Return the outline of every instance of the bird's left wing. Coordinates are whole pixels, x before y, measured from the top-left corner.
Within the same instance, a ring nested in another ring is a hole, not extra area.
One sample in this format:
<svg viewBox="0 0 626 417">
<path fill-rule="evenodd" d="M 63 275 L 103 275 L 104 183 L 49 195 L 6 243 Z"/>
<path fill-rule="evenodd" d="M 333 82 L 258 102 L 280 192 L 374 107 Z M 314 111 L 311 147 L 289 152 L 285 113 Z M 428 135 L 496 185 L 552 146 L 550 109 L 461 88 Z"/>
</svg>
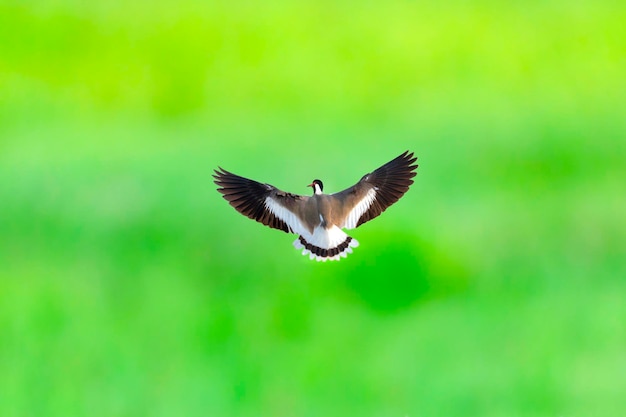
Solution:
<svg viewBox="0 0 626 417">
<path fill-rule="evenodd" d="M 303 226 L 298 214 L 298 205 L 309 197 L 292 194 L 282 191 L 271 185 L 262 183 L 236 175 L 220 167 L 213 176 L 215 184 L 219 186 L 218 190 L 229 203 L 240 213 L 267 226 L 289 233 L 301 233 Z"/>
</svg>

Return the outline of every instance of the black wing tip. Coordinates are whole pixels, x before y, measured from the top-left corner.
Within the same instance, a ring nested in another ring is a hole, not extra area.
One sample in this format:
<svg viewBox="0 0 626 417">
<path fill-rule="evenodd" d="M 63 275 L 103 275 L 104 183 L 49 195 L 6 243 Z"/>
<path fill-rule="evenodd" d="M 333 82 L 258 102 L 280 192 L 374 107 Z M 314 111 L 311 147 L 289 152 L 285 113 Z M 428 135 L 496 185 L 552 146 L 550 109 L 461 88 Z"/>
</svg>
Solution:
<svg viewBox="0 0 626 417">
<path fill-rule="evenodd" d="M 226 170 L 220 166 L 218 166 L 217 169 L 214 169 L 214 173 L 213 177 L 216 177 L 214 178 L 230 175 L 235 175 L 230 172 Z"/>
<path fill-rule="evenodd" d="M 217 181 L 218 181 L 224 178 L 225 176 L 232 175 L 231 173 L 222 168 L 219 165 L 217 169 L 214 169 L 214 173 L 212 176 L 214 179 L 214 181 L 217 185 Z"/>
<path fill-rule="evenodd" d="M 396 159 L 400 159 L 404 160 L 408 164 L 412 164 L 417 161 L 418 157 L 414 155 L 414 152 L 407 150 L 405 152 L 396 158 Z M 416 163 L 415 167 L 419 166 Z"/>
<path fill-rule="evenodd" d="M 230 186 L 227 188 L 231 188 L 234 186 L 241 186 L 242 183 L 257 183 L 256 181 L 243 177 L 226 170 L 222 167 L 218 167 L 218 169 L 214 169 L 214 173 L 212 176 L 214 179 L 214 183 L 219 186 Z"/>
<path fill-rule="evenodd" d="M 386 164 L 381 168 L 385 167 L 389 169 L 400 170 L 404 171 L 412 177 L 416 175 L 415 171 L 419 165 L 414 163 L 417 161 L 417 158 L 412 151 L 407 150 Z"/>
</svg>

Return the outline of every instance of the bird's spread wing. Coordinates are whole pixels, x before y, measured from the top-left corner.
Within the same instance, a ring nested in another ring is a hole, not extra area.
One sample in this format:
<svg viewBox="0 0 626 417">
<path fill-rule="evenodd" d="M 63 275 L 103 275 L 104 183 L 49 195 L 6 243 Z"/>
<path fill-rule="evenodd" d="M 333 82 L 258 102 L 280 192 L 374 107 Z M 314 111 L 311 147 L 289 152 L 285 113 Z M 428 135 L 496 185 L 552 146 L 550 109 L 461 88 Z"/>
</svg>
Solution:
<svg viewBox="0 0 626 417">
<path fill-rule="evenodd" d="M 304 227 L 299 217 L 297 208 L 298 204 L 309 197 L 302 196 L 284 192 L 269 184 L 265 184 L 236 175 L 219 167 L 213 176 L 215 184 L 219 186 L 218 190 L 223 196 L 238 212 L 267 226 L 290 233 L 302 233 Z"/>
<path fill-rule="evenodd" d="M 407 151 L 396 158 L 370 173 L 363 176 L 357 184 L 347 189 L 332 195 L 343 201 L 344 213 L 345 220 L 341 226 L 342 228 L 353 229 L 378 216 L 391 205 L 399 200 L 406 192 L 413 182 L 412 178 L 416 175 L 415 170 L 418 166 L 412 152 Z"/>
</svg>

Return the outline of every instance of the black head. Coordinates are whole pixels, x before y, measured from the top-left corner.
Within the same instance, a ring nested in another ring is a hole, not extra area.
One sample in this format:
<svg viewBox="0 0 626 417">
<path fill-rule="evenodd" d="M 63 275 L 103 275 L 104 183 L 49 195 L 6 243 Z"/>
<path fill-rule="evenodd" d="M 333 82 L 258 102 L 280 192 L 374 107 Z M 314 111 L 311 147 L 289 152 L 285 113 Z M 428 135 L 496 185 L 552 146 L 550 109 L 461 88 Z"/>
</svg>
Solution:
<svg viewBox="0 0 626 417">
<path fill-rule="evenodd" d="M 317 194 L 318 192 L 318 187 L 319 189 L 319 194 L 321 194 L 323 190 L 323 184 L 321 180 L 317 179 L 315 179 L 312 183 L 307 186 L 309 186 L 313 188 L 314 192 L 314 194 Z"/>
</svg>

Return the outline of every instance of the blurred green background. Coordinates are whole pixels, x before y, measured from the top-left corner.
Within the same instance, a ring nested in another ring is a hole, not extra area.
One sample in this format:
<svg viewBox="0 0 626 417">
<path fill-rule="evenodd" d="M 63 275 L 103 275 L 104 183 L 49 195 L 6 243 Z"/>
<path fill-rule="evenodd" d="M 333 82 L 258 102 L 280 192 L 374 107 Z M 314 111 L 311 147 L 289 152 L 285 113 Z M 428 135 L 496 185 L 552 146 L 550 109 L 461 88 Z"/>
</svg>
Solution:
<svg viewBox="0 0 626 417">
<path fill-rule="evenodd" d="M 0 416 L 626 416 L 626 214 L 626 7 L 622 1 L 599 1 L 285 2 L 11 1 L 0 2 Z M 419 172 L 409 193 L 379 218 L 350 233 L 362 244 L 341 263 L 317 264 L 300 255 L 291 245 L 295 237 L 259 225 L 236 213 L 216 192 L 211 175 L 216 166 L 304 195 L 312 178 L 322 178 L 327 192 L 339 191 L 408 148 L 419 156 Z"/>
</svg>

